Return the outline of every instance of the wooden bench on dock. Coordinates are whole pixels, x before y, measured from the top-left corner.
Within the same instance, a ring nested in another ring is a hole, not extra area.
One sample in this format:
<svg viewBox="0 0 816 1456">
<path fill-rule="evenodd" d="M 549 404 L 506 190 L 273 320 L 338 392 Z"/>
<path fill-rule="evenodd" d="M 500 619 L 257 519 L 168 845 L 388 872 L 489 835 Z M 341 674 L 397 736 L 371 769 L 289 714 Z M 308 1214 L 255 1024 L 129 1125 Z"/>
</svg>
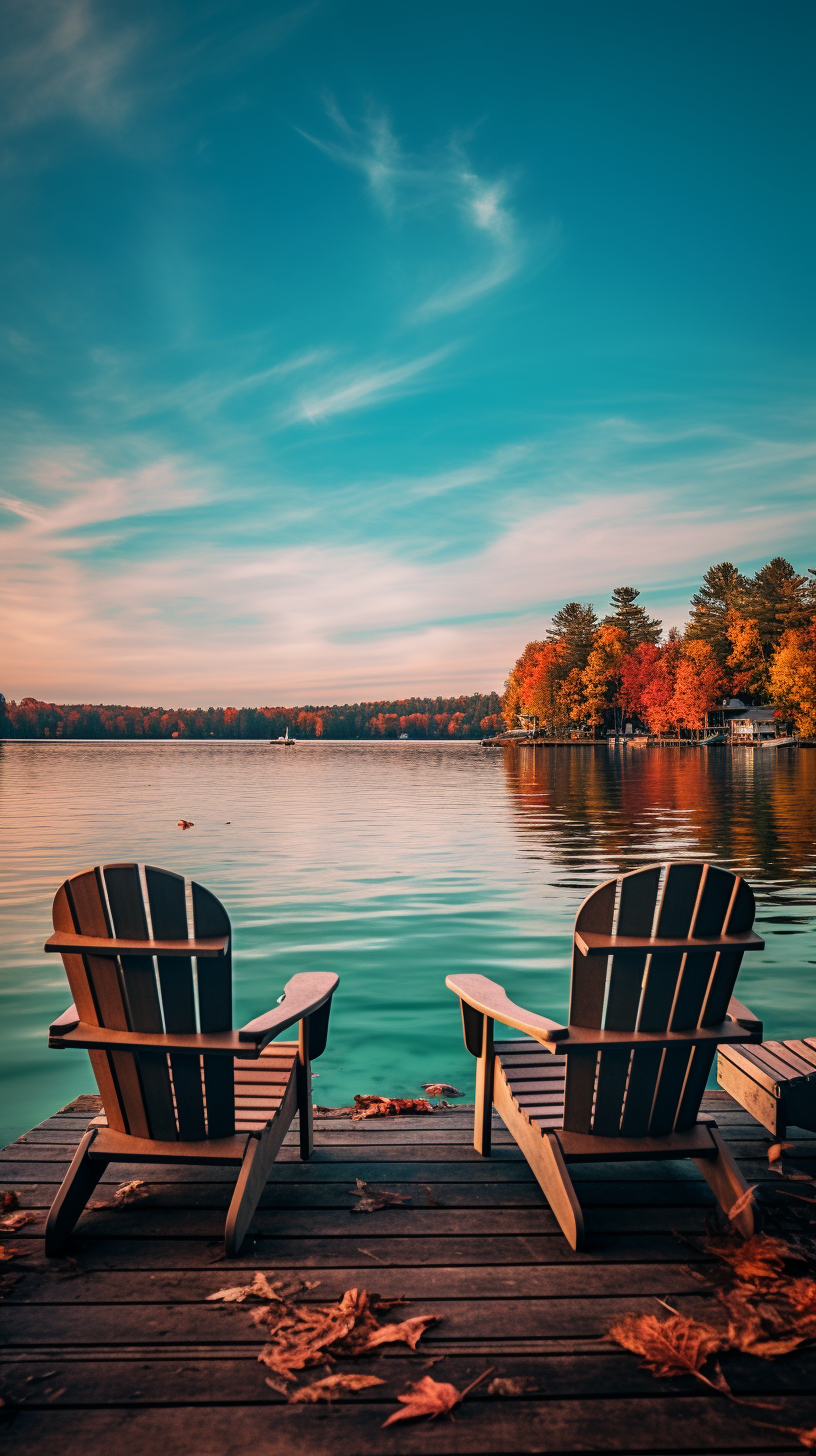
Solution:
<svg viewBox="0 0 816 1456">
<path fill-rule="evenodd" d="M 777 1138 L 785 1139 L 789 1125 L 816 1132 L 816 1037 L 783 1041 L 767 1041 L 757 1045 L 720 1046 L 718 1056 L 717 1081 L 727 1091 Z"/>
</svg>

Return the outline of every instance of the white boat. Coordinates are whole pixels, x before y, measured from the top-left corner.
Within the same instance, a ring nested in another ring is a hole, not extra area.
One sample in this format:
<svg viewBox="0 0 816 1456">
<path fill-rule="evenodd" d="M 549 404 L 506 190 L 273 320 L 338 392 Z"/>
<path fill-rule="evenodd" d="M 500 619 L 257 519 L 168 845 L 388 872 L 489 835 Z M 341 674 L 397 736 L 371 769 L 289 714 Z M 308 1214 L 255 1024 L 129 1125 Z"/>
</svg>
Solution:
<svg viewBox="0 0 816 1456">
<path fill-rule="evenodd" d="M 285 736 L 280 736 L 276 739 L 271 739 L 269 744 L 273 745 L 294 746 L 295 740 L 289 737 L 289 730 L 287 725 Z"/>
</svg>

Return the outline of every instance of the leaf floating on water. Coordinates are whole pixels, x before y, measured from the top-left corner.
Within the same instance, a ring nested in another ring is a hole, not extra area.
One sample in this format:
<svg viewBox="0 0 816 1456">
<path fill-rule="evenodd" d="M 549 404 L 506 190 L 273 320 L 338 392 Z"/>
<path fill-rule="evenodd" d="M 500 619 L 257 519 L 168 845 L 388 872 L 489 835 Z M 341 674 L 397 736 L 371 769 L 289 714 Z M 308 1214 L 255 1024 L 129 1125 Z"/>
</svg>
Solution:
<svg viewBox="0 0 816 1456">
<path fill-rule="evenodd" d="M 338 1392 L 346 1390 L 355 1391 L 386 1383 L 380 1377 L 349 1372 L 334 1374 L 294 1391 L 289 1397 L 289 1403 L 309 1403 L 325 1400 L 330 1401 Z"/>
<path fill-rule="evenodd" d="M 430 1102 L 425 1098 L 392 1098 L 375 1095 L 355 1094 L 353 1120 L 359 1120 L 375 1116 L 392 1116 L 422 1114 L 432 1114 L 434 1110 Z"/>
<path fill-rule="evenodd" d="M 655 1316 L 630 1314 L 611 1327 L 607 1337 L 642 1357 L 643 1366 L 659 1377 L 691 1374 L 724 1394 L 731 1392 L 718 1369 L 713 1380 L 702 1374 L 702 1367 L 709 1358 L 723 1349 L 725 1342 L 722 1333 L 710 1326 L 676 1313 L 663 1322 Z"/>
<path fill-rule="evenodd" d="M 408 1386 L 405 1392 L 396 1398 L 406 1407 L 401 1411 L 395 1412 L 383 1424 L 383 1428 L 399 1421 L 418 1418 L 426 1416 L 432 1419 L 440 1415 L 451 1412 L 478 1383 L 491 1373 L 490 1369 L 483 1373 L 461 1392 L 449 1383 L 434 1381 L 432 1377 L 426 1375 L 413 1384 Z"/>
<path fill-rule="evenodd" d="M 391 1206 L 399 1207 L 405 1202 L 411 1201 L 411 1195 L 401 1194 L 377 1187 L 376 1191 L 363 1180 L 356 1178 L 356 1188 L 349 1190 L 352 1195 L 358 1198 L 358 1202 L 350 1211 L 354 1213 L 370 1213 Z"/>
</svg>

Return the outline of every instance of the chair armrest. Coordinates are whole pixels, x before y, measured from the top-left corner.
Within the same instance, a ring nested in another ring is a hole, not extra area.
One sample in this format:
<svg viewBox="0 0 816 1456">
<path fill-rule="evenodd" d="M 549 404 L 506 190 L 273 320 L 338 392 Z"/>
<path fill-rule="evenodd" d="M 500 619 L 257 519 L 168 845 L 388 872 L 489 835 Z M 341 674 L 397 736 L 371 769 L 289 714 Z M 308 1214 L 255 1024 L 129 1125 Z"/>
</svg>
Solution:
<svg viewBox="0 0 816 1456">
<path fill-rule="evenodd" d="M 284 997 L 280 1005 L 249 1022 L 239 1030 L 238 1037 L 241 1043 L 252 1043 L 258 1052 L 288 1027 L 310 1016 L 326 1005 L 339 983 L 339 978 L 334 972 L 297 973 L 285 986 Z"/>
<path fill-rule="evenodd" d="M 211 958 L 225 956 L 229 943 L 229 935 L 185 940 L 138 940 L 123 938 L 93 937 L 61 931 L 57 931 L 50 936 L 43 947 L 46 952 L 83 954 L 102 956 L 146 956 Z"/>
<path fill-rule="evenodd" d="M 64 1033 L 75 1029 L 80 1023 L 80 1018 L 75 1005 L 71 1005 L 49 1028 L 49 1037 L 58 1037 Z"/>
<path fill-rule="evenodd" d="M 748 1031 L 757 1035 L 761 1041 L 763 1033 L 763 1022 L 758 1018 L 736 998 L 732 997 L 729 1003 L 727 1011 L 727 1018 L 737 1023 Z"/>
<path fill-rule="evenodd" d="M 232 1057 L 255 1058 L 259 1049 L 241 1042 L 236 1031 L 201 1033 L 145 1033 L 105 1028 L 77 1021 L 71 1029 L 60 1029 L 60 1022 L 55 1023 L 49 1034 L 49 1047 L 58 1049 L 77 1047 L 88 1050 L 136 1052 L 154 1050 L 165 1052 L 181 1051 L 202 1054 L 224 1054 Z"/>
<path fill-rule="evenodd" d="M 503 1024 L 526 1033 L 542 1044 L 559 1042 L 569 1037 L 569 1029 L 554 1021 L 519 1007 L 508 998 L 503 988 L 491 980 L 479 974 L 448 975 L 446 985 L 468 1005 L 474 1009 Z"/>
</svg>

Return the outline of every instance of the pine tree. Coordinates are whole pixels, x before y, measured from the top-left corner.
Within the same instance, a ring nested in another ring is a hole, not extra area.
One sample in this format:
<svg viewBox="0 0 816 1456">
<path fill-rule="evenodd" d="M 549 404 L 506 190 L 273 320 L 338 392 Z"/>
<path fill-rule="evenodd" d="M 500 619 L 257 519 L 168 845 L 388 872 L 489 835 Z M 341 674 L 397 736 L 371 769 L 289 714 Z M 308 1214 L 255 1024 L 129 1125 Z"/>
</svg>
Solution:
<svg viewBox="0 0 816 1456">
<path fill-rule="evenodd" d="M 744 610 L 744 615 L 756 621 L 760 640 L 766 657 L 777 647 L 784 632 L 790 630 L 802 630 L 808 626 L 814 610 L 812 587 L 805 576 L 799 575 L 785 558 L 776 557 L 758 571 L 748 585 Z"/>
<path fill-rule="evenodd" d="M 645 609 L 635 602 L 640 593 L 636 588 L 624 586 L 614 589 L 612 596 L 613 611 L 603 619 L 602 626 L 606 627 L 611 626 L 621 629 L 624 633 L 628 650 L 646 640 L 655 644 L 660 640 L 662 622 L 656 619 L 649 619 Z"/>
<path fill-rule="evenodd" d="M 739 609 L 749 589 L 749 582 L 731 562 L 723 562 L 710 568 L 705 574 L 702 587 L 693 596 L 689 623 L 686 630 L 686 639 L 705 641 L 710 645 L 720 665 L 724 665 L 732 650 L 732 645 L 727 632 L 727 622 L 729 611 Z"/>
<path fill-rule="evenodd" d="M 563 644 L 564 651 L 562 658 L 564 669 L 564 676 L 575 667 L 583 669 L 586 665 L 598 625 L 597 617 L 592 604 L 581 604 L 574 601 L 568 603 L 553 616 L 552 625 L 547 632 L 547 638 L 551 641 Z"/>
</svg>

